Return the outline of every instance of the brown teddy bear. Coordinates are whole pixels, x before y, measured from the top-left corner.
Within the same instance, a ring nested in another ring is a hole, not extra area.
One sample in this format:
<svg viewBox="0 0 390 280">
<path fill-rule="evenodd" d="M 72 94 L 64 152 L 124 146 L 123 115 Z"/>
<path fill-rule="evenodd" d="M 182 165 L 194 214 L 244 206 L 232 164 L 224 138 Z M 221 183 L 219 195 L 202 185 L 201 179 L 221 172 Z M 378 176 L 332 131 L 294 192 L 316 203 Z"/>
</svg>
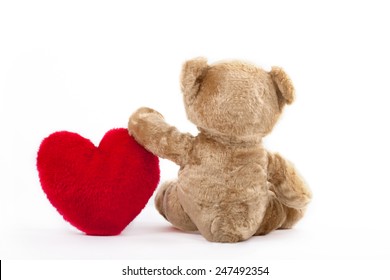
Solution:
<svg viewBox="0 0 390 280">
<path fill-rule="evenodd" d="M 199 231 L 207 240 L 217 242 L 236 242 L 248 239 L 254 235 L 264 235 L 275 229 L 291 228 L 303 215 L 306 207 L 311 198 L 311 193 L 291 163 L 279 155 L 268 152 L 262 145 L 262 138 L 271 132 L 285 105 L 293 103 L 294 89 L 290 79 L 281 68 L 275 67 L 269 72 L 248 63 L 237 61 L 222 62 L 209 66 L 205 58 L 198 58 L 186 62 L 183 66 L 181 77 L 181 87 L 188 119 L 198 127 L 200 133 L 195 137 L 187 133 L 181 133 L 174 127 L 167 124 L 161 114 L 150 108 L 140 108 L 130 117 L 128 129 L 130 134 L 142 145 L 157 156 L 171 160 L 181 167 L 176 180 L 166 182 L 160 187 L 155 200 L 156 206 L 161 215 L 176 227 L 184 231 Z"/>
</svg>

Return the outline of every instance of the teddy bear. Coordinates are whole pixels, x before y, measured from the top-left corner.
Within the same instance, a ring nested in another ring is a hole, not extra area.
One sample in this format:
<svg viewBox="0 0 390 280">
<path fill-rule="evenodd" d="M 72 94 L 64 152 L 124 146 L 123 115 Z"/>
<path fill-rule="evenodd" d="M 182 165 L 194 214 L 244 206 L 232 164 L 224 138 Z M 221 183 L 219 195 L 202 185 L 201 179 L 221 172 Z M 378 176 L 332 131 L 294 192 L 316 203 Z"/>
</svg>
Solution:
<svg viewBox="0 0 390 280">
<path fill-rule="evenodd" d="M 197 126 L 199 133 L 195 136 L 188 133 L 181 133 L 177 128 L 166 123 L 163 116 L 152 108 L 141 107 L 131 115 L 128 124 L 128 132 L 146 149 L 159 157 L 171 160 L 180 167 L 177 179 L 163 183 L 159 188 L 155 198 L 155 204 L 159 213 L 176 228 L 185 231 L 198 231 L 208 240 L 214 242 L 237 242 L 246 240 L 253 236 L 266 234 L 276 229 L 289 229 L 301 219 L 312 196 L 310 190 L 293 165 L 279 154 L 267 151 L 262 144 L 262 138 L 271 132 L 286 104 L 291 104 L 294 99 L 294 86 L 286 73 L 281 67 L 273 67 L 269 72 L 250 63 L 236 60 L 224 61 L 209 65 L 206 58 L 195 58 L 184 63 L 181 71 L 180 84 L 188 119 Z"/>
</svg>

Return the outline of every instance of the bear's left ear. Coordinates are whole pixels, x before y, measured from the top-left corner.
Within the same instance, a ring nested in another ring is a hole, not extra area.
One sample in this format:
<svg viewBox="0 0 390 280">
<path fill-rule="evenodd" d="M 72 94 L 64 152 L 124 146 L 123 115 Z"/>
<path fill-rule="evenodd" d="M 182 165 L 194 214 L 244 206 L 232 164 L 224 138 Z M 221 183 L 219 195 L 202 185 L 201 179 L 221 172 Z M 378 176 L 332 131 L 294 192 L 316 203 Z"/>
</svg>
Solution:
<svg viewBox="0 0 390 280">
<path fill-rule="evenodd" d="M 295 91 L 291 80 L 287 74 L 288 73 L 285 73 L 283 69 L 279 67 L 272 67 L 271 71 L 269 73 L 273 81 L 278 94 L 279 106 L 282 110 L 282 107 L 286 104 L 290 104 L 294 101 L 295 95 Z"/>
<path fill-rule="evenodd" d="M 207 72 L 208 68 L 207 59 L 202 57 L 199 57 L 185 62 L 182 68 L 181 77 L 180 79 L 181 87 L 183 93 L 187 103 L 189 104 L 193 101 L 197 94 L 199 90 L 202 81 Z"/>
</svg>

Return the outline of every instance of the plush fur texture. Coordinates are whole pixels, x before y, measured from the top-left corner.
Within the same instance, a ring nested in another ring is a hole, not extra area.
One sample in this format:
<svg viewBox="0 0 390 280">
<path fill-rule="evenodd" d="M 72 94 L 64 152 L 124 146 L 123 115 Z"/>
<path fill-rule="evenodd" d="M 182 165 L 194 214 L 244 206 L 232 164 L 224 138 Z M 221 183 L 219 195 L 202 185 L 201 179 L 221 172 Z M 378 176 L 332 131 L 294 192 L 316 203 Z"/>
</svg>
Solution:
<svg viewBox="0 0 390 280">
<path fill-rule="evenodd" d="M 41 185 L 49 200 L 62 216 L 75 227 L 89 235 L 117 235 L 140 213 L 153 193 L 159 181 L 159 171 L 158 158 L 144 149 L 129 135 L 126 129 L 113 129 L 106 133 L 97 148 L 92 142 L 77 134 L 64 131 L 54 133 L 43 140 L 38 151 L 37 164 Z"/>
<path fill-rule="evenodd" d="M 181 77 L 181 85 L 187 117 L 199 128 L 199 134 L 195 137 L 186 133 L 181 133 L 174 127 L 167 124 L 161 114 L 150 108 L 140 108 L 129 119 L 129 131 L 141 145 L 156 155 L 171 160 L 181 166 L 177 180 L 164 183 L 159 189 L 155 201 L 158 211 L 177 228 L 186 231 L 199 231 L 207 240 L 217 242 L 236 242 L 248 239 L 254 235 L 264 235 L 275 229 L 290 228 L 303 216 L 305 209 L 311 198 L 311 193 L 290 162 L 284 159 L 280 155 L 267 152 L 262 145 L 262 138 L 272 130 L 286 104 L 291 104 L 294 99 L 294 90 L 291 80 L 281 68 L 275 67 L 269 72 L 248 63 L 232 61 L 209 65 L 203 57 L 186 62 L 183 66 Z"/>
</svg>

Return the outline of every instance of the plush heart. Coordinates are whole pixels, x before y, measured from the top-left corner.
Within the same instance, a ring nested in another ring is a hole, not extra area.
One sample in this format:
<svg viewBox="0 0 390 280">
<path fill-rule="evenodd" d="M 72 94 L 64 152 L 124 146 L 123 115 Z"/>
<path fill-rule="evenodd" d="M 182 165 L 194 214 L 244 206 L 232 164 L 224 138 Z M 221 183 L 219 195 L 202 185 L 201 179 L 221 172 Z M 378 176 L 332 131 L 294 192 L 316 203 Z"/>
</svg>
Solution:
<svg viewBox="0 0 390 280">
<path fill-rule="evenodd" d="M 80 230 L 90 235 L 117 235 L 138 215 L 145 206 L 157 186 L 160 174 L 158 158 L 143 148 L 128 133 L 127 129 L 114 129 L 107 132 L 97 147 L 89 140 L 82 137 L 78 134 L 64 131 L 53 133 L 42 141 L 37 155 L 37 167 L 42 187 L 50 202 L 67 221 Z"/>
</svg>

